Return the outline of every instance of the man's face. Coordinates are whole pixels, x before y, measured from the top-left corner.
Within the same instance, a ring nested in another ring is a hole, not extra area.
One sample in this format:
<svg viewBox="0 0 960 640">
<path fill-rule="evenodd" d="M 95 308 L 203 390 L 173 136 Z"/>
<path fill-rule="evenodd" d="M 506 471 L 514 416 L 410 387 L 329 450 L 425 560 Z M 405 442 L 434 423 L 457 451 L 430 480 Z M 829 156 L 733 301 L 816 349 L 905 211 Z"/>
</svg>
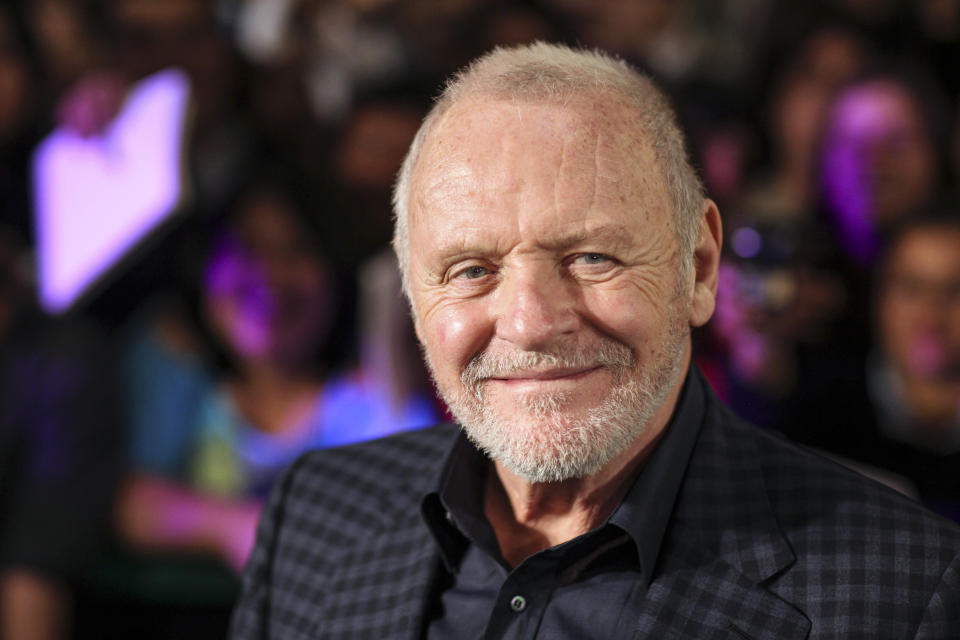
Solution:
<svg viewBox="0 0 960 640">
<path fill-rule="evenodd" d="M 885 353 L 903 377 L 909 380 L 922 380 L 930 382 L 960 381 L 960 231 L 932 227 L 913 230 L 899 241 L 889 258 L 880 292 L 878 309 L 880 330 Z"/>
<path fill-rule="evenodd" d="M 557 481 L 595 473 L 652 428 L 665 424 L 687 363 L 691 286 L 680 278 L 680 262 L 671 201 L 648 144 L 633 130 L 627 109 L 611 102 L 559 105 L 473 100 L 457 105 L 439 121 L 423 149 L 411 186 L 409 279 L 417 329 L 438 388 L 469 436 L 501 464 L 530 482 Z"/>
</svg>

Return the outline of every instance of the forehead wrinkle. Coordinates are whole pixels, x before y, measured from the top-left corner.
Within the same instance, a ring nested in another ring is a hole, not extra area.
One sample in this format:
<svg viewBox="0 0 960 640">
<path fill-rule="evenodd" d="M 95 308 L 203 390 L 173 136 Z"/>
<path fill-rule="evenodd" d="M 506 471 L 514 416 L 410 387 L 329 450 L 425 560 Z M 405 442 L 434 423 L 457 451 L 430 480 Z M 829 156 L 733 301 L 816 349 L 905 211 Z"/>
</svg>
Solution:
<svg viewBox="0 0 960 640">
<path fill-rule="evenodd" d="M 445 267 L 462 259 L 473 258 L 479 258 L 499 260 L 518 248 L 499 233 L 491 233 L 489 229 L 483 227 L 469 228 L 458 227 L 458 233 L 445 235 L 438 237 L 436 256 L 438 257 L 439 266 Z"/>
<path fill-rule="evenodd" d="M 563 138 L 563 169 L 573 173 L 573 180 L 561 181 L 568 186 L 576 185 L 580 192 L 572 191 L 589 206 L 598 205 L 597 198 L 618 198 L 621 204 L 633 199 L 638 204 L 661 195 L 669 197 L 666 181 L 659 170 L 654 151 L 647 137 L 630 118 L 632 111 L 624 105 L 593 104 L 590 111 L 582 109 L 571 114 L 572 121 L 577 124 L 568 128 L 569 134 Z M 588 171 L 592 173 L 592 184 L 587 185 Z M 563 196 L 554 199 L 563 203 Z"/>
<path fill-rule="evenodd" d="M 559 213 L 561 210 L 561 195 L 560 193 L 561 185 L 565 183 L 564 178 L 564 174 L 569 164 L 568 151 L 568 140 L 567 136 L 563 136 L 561 140 L 560 159 L 560 164 L 557 171 L 558 175 L 554 183 L 553 195 L 554 205 L 554 211 Z M 573 133 L 576 135 L 577 131 Z"/>
<path fill-rule="evenodd" d="M 594 179 L 592 185 L 592 192 L 590 200 L 591 204 L 591 209 L 596 203 L 596 196 L 599 190 L 598 182 L 601 180 L 600 167 L 600 136 L 599 134 L 595 136 L 594 143 Z"/>
<path fill-rule="evenodd" d="M 609 200 L 613 189 L 617 189 L 621 178 L 614 173 L 603 171 L 604 155 L 610 151 L 607 139 L 611 138 L 607 121 L 598 121 L 589 115 L 576 114 L 576 117 L 560 140 L 559 162 L 553 187 L 553 209 L 558 214 L 572 209 L 584 212 L 592 211 L 603 205 L 600 199 Z"/>
<path fill-rule="evenodd" d="M 452 168 L 442 171 L 435 171 L 431 173 L 432 179 L 421 185 L 416 190 L 419 207 L 426 209 L 430 203 L 438 201 L 446 201 L 453 200 L 463 203 L 469 200 L 478 190 L 472 171 L 465 165 L 457 166 L 453 163 L 446 163 Z"/>
<path fill-rule="evenodd" d="M 422 207 L 439 202 L 447 204 L 454 202 L 462 205 L 469 201 L 484 203 L 494 191 L 499 194 L 516 194 L 522 192 L 523 182 L 521 178 L 513 175 L 504 162 L 496 163 L 492 168 L 483 162 L 477 163 L 473 157 L 477 152 L 490 158 L 489 150 L 476 149 L 474 142 L 464 137 L 459 130 L 468 126 L 472 119 L 469 113 L 464 115 L 460 126 L 448 133 L 445 129 L 450 126 L 451 113 L 446 113 L 437 131 L 425 147 L 422 159 L 414 177 L 412 191 L 417 193 L 417 203 Z M 497 149 L 494 155 L 508 159 L 517 153 L 511 138 L 503 137 L 495 141 Z"/>
<path fill-rule="evenodd" d="M 564 251 L 580 247 L 587 248 L 595 248 L 607 250 L 619 250 L 637 246 L 631 235 L 630 229 L 625 225 L 604 223 L 599 225 L 592 225 L 585 222 L 576 229 L 568 231 L 561 230 L 555 237 L 542 241 L 538 243 L 546 249 L 556 251 Z"/>
<path fill-rule="evenodd" d="M 463 222 L 456 213 L 482 214 L 495 194 L 520 196 L 512 205 L 529 214 L 546 203 L 537 201 L 537 191 L 547 186 L 551 211 L 541 209 L 538 216 L 523 216 L 516 222 L 524 231 L 542 230 L 578 212 L 586 216 L 609 207 L 634 209 L 641 220 L 652 223 L 663 214 L 670 218 L 671 207 L 661 196 L 669 199 L 664 178 L 657 169 L 655 155 L 647 139 L 629 119 L 630 112 L 613 105 L 594 104 L 590 111 L 580 108 L 566 110 L 565 127 L 555 139 L 553 148 L 530 149 L 516 147 L 519 141 L 508 135 L 487 141 L 486 157 L 500 157 L 504 161 L 476 165 L 472 161 L 476 142 L 463 134 L 475 116 L 471 110 L 456 107 L 443 116 L 424 151 L 414 189 L 418 205 L 426 212 L 440 208 L 448 212 L 448 225 Z M 554 169 L 554 184 L 539 185 L 527 182 L 506 165 L 510 159 L 531 155 L 556 154 L 558 167 Z M 514 103 L 510 112 L 516 118 L 524 118 L 528 109 L 551 105 Z"/>
</svg>

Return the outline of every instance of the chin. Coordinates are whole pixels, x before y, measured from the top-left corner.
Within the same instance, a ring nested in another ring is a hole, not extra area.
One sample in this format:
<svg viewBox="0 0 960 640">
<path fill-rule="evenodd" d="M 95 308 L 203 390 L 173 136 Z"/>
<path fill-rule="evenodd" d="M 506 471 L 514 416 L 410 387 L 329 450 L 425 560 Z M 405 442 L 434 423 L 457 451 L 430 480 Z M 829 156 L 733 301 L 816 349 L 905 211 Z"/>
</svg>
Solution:
<svg viewBox="0 0 960 640">
<path fill-rule="evenodd" d="M 479 448 L 510 471 L 531 483 L 557 482 L 590 476 L 598 472 L 649 432 L 650 421 L 663 399 L 642 390 L 638 380 L 612 388 L 603 401 L 593 406 L 578 409 L 570 406 L 567 397 L 553 394 L 528 397 L 518 406 L 502 407 L 481 402 L 475 404 L 456 401 L 450 406 L 469 439 Z"/>
<path fill-rule="evenodd" d="M 543 418 L 532 424 L 525 422 L 502 425 L 507 431 L 492 431 L 483 427 L 464 426 L 467 435 L 478 447 L 513 473 L 531 483 L 559 482 L 593 475 L 609 464 L 614 458 L 628 448 L 641 433 L 642 429 L 623 429 L 610 424 L 598 429 L 596 424 L 575 421 L 565 415 L 554 418 Z"/>
</svg>

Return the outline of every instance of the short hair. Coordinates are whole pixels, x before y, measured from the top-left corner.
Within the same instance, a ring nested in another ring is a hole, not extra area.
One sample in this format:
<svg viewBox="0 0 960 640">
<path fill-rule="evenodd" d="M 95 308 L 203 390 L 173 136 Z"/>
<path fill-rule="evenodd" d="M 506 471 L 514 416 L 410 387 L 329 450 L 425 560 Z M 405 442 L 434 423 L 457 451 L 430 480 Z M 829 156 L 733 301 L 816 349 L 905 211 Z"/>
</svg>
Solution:
<svg viewBox="0 0 960 640">
<path fill-rule="evenodd" d="M 579 50 L 560 45 L 537 42 L 530 45 L 495 49 L 474 61 L 451 78 L 425 118 L 401 166 L 393 193 L 394 221 L 394 244 L 401 272 L 404 291 L 409 296 L 407 269 L 409 265 L 408 209 L 411 180 L 424 144 L 440 118 L 462 99 L 481 97 L 521 102 L 549 102 L 564 103 L 577 96 L 618 95 L 636 114 L 636 123 L 653 148 L 657 165 L 667 186 L 675 214 L 674 223 L 683 257 L 681 268 L 685 274 L 692 263 L 692 255 L 699 228 L 699 214 L 705 197 L 701 182 L 688 159 L 684 137 L 668 99 L 654 81 L 625 62 L 598 51 Z"/>
</svg>

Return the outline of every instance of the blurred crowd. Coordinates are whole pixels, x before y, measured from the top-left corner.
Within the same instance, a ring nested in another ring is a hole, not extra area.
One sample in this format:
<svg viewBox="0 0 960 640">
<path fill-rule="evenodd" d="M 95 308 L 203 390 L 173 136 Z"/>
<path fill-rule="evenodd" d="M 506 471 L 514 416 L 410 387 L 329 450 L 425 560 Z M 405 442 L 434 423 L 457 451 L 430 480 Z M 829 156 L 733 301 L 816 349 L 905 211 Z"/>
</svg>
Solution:
<svg viewBox="0 0 960 640">
<path fill-rule="evenodd" d="M 0 7 L 0 572 L 0 638 L 205 638 L 222 636 L 263 499 L 282 469 L 308 448 L 334 446 L 429 424 L 446 416 L 424 373 L 391 252 L 390 190 L 403 155 L 444 77 L 492 46 L 545 40 L 606 49 L 647 71 L 669 89 L 689 137 L 689 153 L 724 217 L 725 241 L 717 314 L 695 338 L 695 358 L 719 394 L 740 414 L 911 495 L 946 516 L 960 521 L 960 123 L 960 0 L 112 0 L 6 0 Z M 179 213 L 68 314 L 53 317 L 36 307 L 31 153 L 57 127 L 91 140 L 109 126 L 135 82 L 168 67 L 185 71 L 192 87 L 189 127 L 184 133 L 184 197 Z"/>
</svg>

